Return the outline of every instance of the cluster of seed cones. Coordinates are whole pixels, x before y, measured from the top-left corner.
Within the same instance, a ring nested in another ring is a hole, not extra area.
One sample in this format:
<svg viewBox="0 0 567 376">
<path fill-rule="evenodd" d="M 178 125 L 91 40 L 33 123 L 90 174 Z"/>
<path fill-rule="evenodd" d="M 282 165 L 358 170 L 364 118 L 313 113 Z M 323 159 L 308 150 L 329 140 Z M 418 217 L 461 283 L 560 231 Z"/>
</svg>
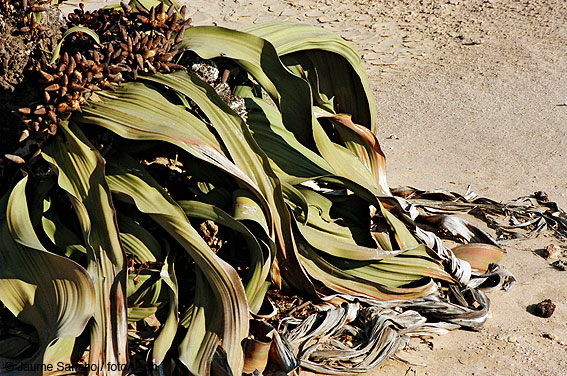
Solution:
<svg viewBox="0 0 567 376">
<path fill-rule="evenodd" d="M 173 5 L 166 10 L 162 3 L 148 10 L 137 4 L 135 9 L 123 2 L 120 9 L 101 9 L 86 13 L 83 6 L 68 15 L 67 30 L 76 26 L 85 27 L 95 32 L 101 40 L 99 44 L 86 32 L 77 31 L 71 34 L 64 40 L 58 58 L 52 63 L 50 54 L 44 52 L 33 68 L 42 87 L 39 99 L 32 104 L 17 110 L 21 116 L 22 129 L 19 141 L 22 142 L 29 138 L 41 144 L 52 135 L 56 134 L 59 121 L 68 119 L 74 111 L 81 111 L 92 92 L 104 89 L 112 89 L 122 81 L 135 80 L 139 74 L 162 72 L 166 73 L 185 68 L 175 63 L 175 58 L 179 52 L 176 46 L 182 39 L 184 32 L 189 26 L 190 19 L 185 19 L 185 5 L 178 12 Z M 21 156 L 5 155 L 14 162 L 26 162 Z"/>
</svg>

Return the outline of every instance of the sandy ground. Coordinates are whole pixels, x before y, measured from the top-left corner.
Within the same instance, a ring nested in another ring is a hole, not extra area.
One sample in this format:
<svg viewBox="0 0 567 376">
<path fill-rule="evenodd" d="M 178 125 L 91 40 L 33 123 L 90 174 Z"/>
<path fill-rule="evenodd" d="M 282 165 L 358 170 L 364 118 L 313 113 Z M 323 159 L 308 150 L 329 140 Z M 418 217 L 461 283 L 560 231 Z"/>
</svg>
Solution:
<svg viewBox="0 0 567 376">
<path fill-rule="evenodd" d="M 317 24 L 334 30 L 353 43 L 361 51 L 376 99 L 380 126 L 378 136 L 388 159 L 388 178 L 391 186 L 410 185 L 425 189 L 442 188 L 464 193 L 469 183 L 481 196 L 506 201 L 538 191 L 546 191 L 551 199 L 567 209 L 567 3 L 562 0 L 521 1 L 505 0 L 440 1 L 356 0 L 327 1 L 229 0 L 211 2 L 198 0 L 187 2 L 195 24 L 215 24 L 236 28 L 258 22 L 277 19 Z M 536 252 L 551 243 L 567 246 L 550 237 L 541 237 L 508 245 L 503 263 L 516 275 L 518 282 L 512 291 L 491 293 L 492 316 L 480 332 L 456 331 L 429 341 L 414 341 L 400 354 L 414 364 L 392 359 L 371 375 L 564 375 L 567 368 L 567 272 L 556 271 Z M 558 305 L 552 318 L 542 319 L 530 314 L 527 307 L 548 298 Z M 106 1 L 87 1 L 87 7 L 95 7 Z"/>
</svg>

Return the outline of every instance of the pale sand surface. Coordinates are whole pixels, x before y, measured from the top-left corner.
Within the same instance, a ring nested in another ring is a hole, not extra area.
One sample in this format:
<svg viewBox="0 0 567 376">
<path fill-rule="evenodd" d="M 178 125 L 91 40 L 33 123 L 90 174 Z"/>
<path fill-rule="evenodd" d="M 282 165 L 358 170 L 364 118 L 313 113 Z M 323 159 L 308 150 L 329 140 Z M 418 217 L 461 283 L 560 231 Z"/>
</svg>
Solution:
<svg viewBox="0 0 567 376">
<path fill-rule="evenodd" d="M 567 209 L 567 105 L 567 8 L 564 0 L 521 1 L 503 0 L 432 1 L 390 0 L 222 1 L 210 2 L 186 0 L 195 25 L 213 24 L 236 28 L 267 20 L 287 20 L 321 25 L 340 33 L 361 51 L 377 103 L 379 122 L 378 136 L 388 159 L 388 178 L 391 186 L 410 185 L 425 189 L 442 188 L 464 193 L 468 184 L 482 196 L 505 201 L 541 190 L 548 193 L 550 199 Z M 512 291 L 491 293 L 492 317 L 480 332 L 457 331 L 434 339 L 431 343 L 413 342 L 402 354 L 418 366 L 391 359 L 371 375 L 564 375 L 567 369 L 567 273 L 554 270 L 548 262 L 533 252 L 557 241 L 547 236 L 507 245 L 508 253 L 502 261 L 517 277 L 518 283 Z M 558 305 L 555 314 L 549 319 L 537 318 L 526 311 L 526 307 L 549 297 Z M 109 2 L 87 1 L 87 9 Z"/>
</svg>

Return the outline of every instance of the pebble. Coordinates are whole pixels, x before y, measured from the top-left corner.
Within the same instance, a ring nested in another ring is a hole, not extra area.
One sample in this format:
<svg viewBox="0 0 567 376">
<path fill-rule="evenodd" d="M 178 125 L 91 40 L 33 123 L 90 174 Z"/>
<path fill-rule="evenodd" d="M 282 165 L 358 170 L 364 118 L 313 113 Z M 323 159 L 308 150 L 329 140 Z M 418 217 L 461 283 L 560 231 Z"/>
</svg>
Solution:
<svg viewBox="0 0 567 376">
<path fill-rule="evenodd" d="M 555 244 L 549 244 L 545 249 L 543 255 L 545 259 L 550 260 L 557 260 L 561 254 L 561 249 Z"/>
<path fill-rule="evenodd" d="M 534 314 L 539 317 L 546 318 L 548 318 L 552 316 L 556 308 L 556 305 L 549 299 L 545 299 L 536 305 L 535 308 Z"/>
</svg>

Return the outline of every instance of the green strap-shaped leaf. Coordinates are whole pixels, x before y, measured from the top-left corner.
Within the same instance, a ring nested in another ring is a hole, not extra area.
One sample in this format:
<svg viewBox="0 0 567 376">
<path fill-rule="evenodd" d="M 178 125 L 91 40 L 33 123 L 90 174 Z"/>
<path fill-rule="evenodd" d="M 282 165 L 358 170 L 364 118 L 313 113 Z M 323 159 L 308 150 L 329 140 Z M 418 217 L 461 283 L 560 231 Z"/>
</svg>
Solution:
<svg viewBox="0 0 567 376">
<path fill-rule="evenodd" d="M 250 221 L 254 222 L 262 228 L 266 236 L 269 236 L 270 232 L 268 224 L 262 210 L 262 206 L 256 196 L 247 190 L 242 189 L 238 189 L 233 192 L 233 208 L 232 212 L 235 219 L 241 221 Z"/>
<path fill-rule="evenodd" d="M 255 313 L 259 310 L 260 306 L 252 306 L 249 302 L 257 300 L 262 304 L 263 296 L 257 299 L 254 298 L 260 291 L 269 274 L 272 258 L 270 254 L 275 252 L 275 244 L 272 243 L 272 253 L 268 247 L 265 254 L 258 240 L 250 230 L 243 224 L 222 210 L 212 205 L 196 201 L 180 201 L 178 203 L 189 217 L 194 217 L 212 220 L 216 223 L 230 228 L 243 236 L 248 248 L 250 255 L 250 269 L 246 278 L 246 287 L 245 289 L 251 312 Z"/>
<path fill-rule="evenodd" d="M 212 333 L 204 337 L 193 337 L 194 346 L 200 347 L 201 341 L 209 341 L 213 332 L 222 339 L 223 346 L 227 353 L 228 361 L 234 374 L 241 374 L 243 362 L 243 354 L 241 342 L 248 334 L 248 306 L 244 289 L 236 271 L 227 263 L 214 254 L 188 221 L 183 211 L 141 167 L 133 160 L 125 156 L 113 160 L 107 172 L 107 181 L 113 193 L 134 203 L 138 210 L 149 215 L 173 237 L 189 254 L 203 274 L 214 295 L 207 298 L 217 300 L 222 320 L 218 323 L 205 322 L 205 327 L 200 326 L 204 333 Z M 212 355 L 208 352 L 198 354 L 207 358 L 203 359 L 192 358 L 191 362 L 205 368 L 193 369 L 198 374 L 206 374 Z"/>
<path fill-rule="evenodd" d="M 407 250 L 383 250 L 376 247 L 364 246 L 358 245 L 353 237 L 353 233 L 354 229 L 339 224 L 330 218 L 329 214 L 331 203 L 328 199 L 313 191 L 306 189 L 299 189 L 299 191 L 305 199 L 308 205 L 309 212 L 306 224 L 298 223 L 299 230 L 303 237 L 315 248 L 334 256 L 352 260 L 365 261 L 379 260 L 395 256 L 403 253 Z M 368 228 L 368 237 L 370 236 Z"/>
<path fill-rule="evenodd" d="M 156 313 L 158 309 L 168 302 L 170 297 L 170 289 L 166 286 L 164 286 L 164 282 L 161 277 L 161 269 L 143 269 L 136 273 L 129 274 L 127 282 L 128 314 L 128 323 L 136 322 Z"/>
<path fill-rule="evenodd" d="M 61 347 L 55 352 L 46 353 L 55 340 L 67 337 L 71 341 L 82 333 L 88 321 L 93 315 L 95 308 L 95 291 L 93 282 L 85 269 L 73 261 L 49 252 L 43 247 L 32 226 L 26 193 L 27 175 L 15 185 L 9 196 L 4 198 L 0 206 L 2 211 L 0 226 L 0 242 L 2 246 L 0 276 L 0 300 L 19 320 L 36 328 L 39 338 L 39 350 L 28 359 L 12 359 L 0 358 L 1 368 L 11 361 L 15 369 L 18 364 L 51 364 L 54 368 L 57 361 L 68 362 L 72 349 Z M 7 370 L 0 368 L 0 374 Z M 11 351 L 15 356 L 17 352 Z"/>
<path fill-rule="evenodd" d="M 301 260 L 310 276 L 318 280 L 330 289 L 355 296 L 362 294 L 382 300 L 410 299 L 425 296 L 435 293 L 437 289 L 435 284 L 432 279 L 428 279 L 424 280 L 423 284 L 415 287 L 393 287 L 383 283 L 371 270 L 362 270 L 367 273 L 367 277 L 354 274 L 349 270 L 352 265 L 335 265 L 322 257 L 308 245 L 300 241 L 298 244 L 301 254 Z"/>
<path fill-rule="evenodd" d="M 61 47 L 66 37 L 73 33 L 82 32 L 94 39 L 97 44 L 101 44 L 98 35 L 92 30 L 83 26 L 76 26 L 68 29 L 63 35 L 61 39 L 55 48 L 52 54 L 52 60 L 48 63 L 52 64 L 56 61 L 59 56 Z"/>
<path fill-rule="evenodd" d="M 121 246 L 114 214 L 114 210 L 104 173 L 104 162 L 100 154 L 90 143 L 74 123 L 62 122 L 59 129 L 62 136 L 45 148 L 42 157 L 53 166 L 58 174 L 57 183 L 67 194 L 77 215 L 83 236 L 88 258 L 87 270 L 94 281 L 97 298 L 97 304 L 91 329 L 89 359 L 89 364 L 95 365 L 103 374 L 112 373 L 107 364 L 127 364 L 126 269 L 125 256 Z"/>
<path fill-rule="evenodd" d="M 280 181 L 271 168 L 267 157 L 253 138 L 245 122 L 223 102 L 213 89 L 195 76 L 180 71 L 169 75 L 153 75 L 143 79 L 164 85 L 192 99 L 207 116 L 221 137 L 236 165 L 250 176 L 256 184 L 260 191 L 253 191 L 264 207 L 265 213 L 270 229 L 270 237 L 275 235 L 281 253 L 280 257 L 286 258 L 286 264 L 290 267 L 285 271 L 293 274 L 293 282 L 310 292 L 313 288 L 297 262 L 295 245 L 291 232 L 291 220 L 283 198 Z"/>
<path fill-rule="evenodd" d="M 140 273 L 130 274 L 128 280 L 127 292 L 129 308 L 143 306 L 157 306 L 163 302 L 163 288 L 162 280 L 160 276 L 160 269 L 148 269 L 144 270 L 140 270 Z M 137 282 L 134 281 L 135 278 Z"/>
<path fill-rule="evenodd" d="M 178 92 L 195 102 L 208 118 L 211 124 L 215 128 L 226 147 L 231 158 L 238 168 L 254 181 L 260 191 L 258 195 L 263 204 L 267 201 L 270 206 L 265 208 L 270 227 L 273 221 L 271 217 L 270 208 L 274 208 L 274 187 L 277 183 L 277 178 L 271 170 L 266 156 L 253 139 L 245 123 L 217 94 L 213 88 L 194 75 L 180 71 L 167 75 L 157 74 L 143 79 L 163 85 Z"/>
<path fill-rule="evenodd" d="M 366 128 L 354 123 L 349 115 L 340 114 L 332 117 L 330 119 L 334 125 L 341 140 L 349 150 L 351 150 L 373 174 L 378 185 L 384 194 L 391 195 L 386 177 L 386 159 L 384 154 L 374 133 Z"/>
<path fill-rule="evenodd" d="M 81 124 L 92 124 L 104 127 L 127 139 L 142 140 L 156 140 L 168 142 L 181 148 L 193 156 L 211 164 L 233 176 L 254 191 L 259 193 L 259 188 L 253 180 L 230 160 L 225 155 L 219 143 L 214 136 L 208 129 L 206 124 L 188 111 L 171 103 L 157 91 L 141 83 L 128 83 L 111 93 L 100 93 L 98 101 L 92 101 L 78 120 Z"/>
<path fill-rule="evenodd" d="M 284 123 L 287 129 L 292 132 L 301 143 L 308 146 L 312 144 L 312 138 L 311 131 L 308 126 L 311 120 L 311 94 L 309 86 L 303 79 L 293 74 L 282 64 L 274 47 L 270 42 L 251 34 L 218 27 L 201 26 L 189 28 L 185 33 L 184 39 L 181 44 L 181 48 L 193 51 L 206 60 L 218 57 L 225 57 L 233 60 L 254 77 L 254 78 L 269 94 L 281 111 Z"/>
<path fill-rule="evenodd" d="M 376 179 L 372 173 L 354 153 L 342 146 L 332 142 L 322 127 L 316 119 L 313 119 L 313 133 L 317 148 L 324 159 L 329 163 L 336 173 L 336 175 L 347 178 L 364 187 L 377 196 L 383 194 L 376 181 Z"/>
<path fill-rule="evenodd" d="M 118 217 L 118 224 L 120 231 L 120 239 L 126 253 L 127 254 L 133 254 L 140 263 L 160 261 L 164 259 L 163 252 L 160 244 L 151 233 L 131 218 L 121 213 Z"/>
<path fill-rule="evenodd" d="M 308 76 L 313 91 L 318 90 L 328 98 L 333 98 L 335 105 L 340 104 L 338 111 L 351 114 L 356 122 L 370 128 L 371 132 L 376 133 L 376 106 L 369 85 L 367 77 L 361 65 L 360 57 L 355 49 L 347 42 L 335 33 L 316 26 L 296 24 L 285 22 L 270 22 L 251 26 L 241 30 L 267 40 L 274 46 L 284 63 L 295 64 L 299 62 L 305 71 L 312 69 Z"/>
<path fill-rule="evenodd" d="M 197 269 L 196 273 L 195 296 L 192 304 L 185 313 L 180 324 L 187 328 L 187 332 L 185 335 L 178 348 L 179 354 L 179 359 L 188 369 L 191 375 L 210 375 L 211 361 L 220 342 L 220 337 L 217 333 L 222 331 L 221 325 L 223 320 L 222 303 L 214 299 L 215 293 L 201 271 Z M 232 374 L 236 374 L 234 370 Z"/>
<path fill-rule="evenodd" d="M 391 258 L 387 258 L 374 262 L 360 262 L 353 260 L 329 257 L 325 259 L 340 269 L 346 270 L 353 276 L 379 283 L 389 287 L 400 287 L 428 277 L 438 280 L 444 280 L 450 282 L 454 282 L 453 278 L 443 269 L 440 262 L 436 259 L 435 254 L 424 245 L 419 245 L 413 248 L 405 250 L 403 254 Z"/>
<path fill-rule="evenodd" d="M 62 217 L 48 198 L 44 202 L 44 210 L 43 217 L 41 218 L 43 230 L 52 243 L 58 247 L 65 250 L 65 255 L 72 258 L 76 256 L 86 254 L 87 252 L 80 234 L 77 234 L 66 225 L 61 219 Z"/>
<path fill-rule="evenodd" d="M 334 97 L 329 98 L 324 94 L 320 92 L 319 79 L 316 68 L 312 67 L 313 68 L 307 72 L 304 68 L 305 62 L 303 65 L 292 56 L 282 56 L 282 60 L 289 70 L 298 76 L 303 78 L 308 81 L 312 89 L 313 100 L 315 106 L 324 110 L 332 114 L 335 114 Z"/>
<path fill-rule="evenodd" d="M 314 250 L 318 250 L 317 254 L 313 252 L 301 254 L 305 257 L 315 256 L 315 260 L 319 260 L 342 270 L 344 275 L 354 279 L 366 280 L 374 284 L 382 285 L 386 288 L 393 287 L 399 287 L 426 277 L 434 277 L 438 279 L 452 280 L 444 270 L 438 257 L 424 246 L 417 243 L 407 248 L 392 250 L 387 249 L 383 250 L 371 245 L 370 242 L 374 243 L 367 227 L 365 232 L 362 228 L 357 229 L 358 224 L 346 217 L 333 219 L 331 213 L 332 202 L 318 193 L 305 188 L 298 188 L 308 204 L 310 213 L 307 222 L 296 224 L 306 243 Z M 368 209 L 363 205 L 358 208 L 351 203 L 349 207 L 353 217 L 363 217 Z M 315 279 L 320 275 L 313 275 Z"/>
<path fill-rule="evenodd" d="M 257 143 L 273 162 L 282 171 L 277 175 L 287 183 L 294 184 L 320 176 L 333 174 L 334 172 L 328 162 L 319 155 L 300 143 L 291 132 L 284 127 L 280 112 L 264 100 L 257 98 L 246 98 L 246 105 L 248 112 L 247 122 Z"/>
<path fill-rule="evenodd" d="M 168 314 L 165 323 L 162 327 L 158 336 L 154 342 L 152 352 L 152 362 L 157 365 L 161 365 L 167 353 L 171 347 L 175 336 L 177 332 L 177 328 L 179 320 L 178 311 L 178 284 L 174 267 L 174 258 L 173 254 L 169 254 L 165 261 L 160 273 L 161 280 L 168 288 L 169 301 L 168 308 Z"/>
</svg>

